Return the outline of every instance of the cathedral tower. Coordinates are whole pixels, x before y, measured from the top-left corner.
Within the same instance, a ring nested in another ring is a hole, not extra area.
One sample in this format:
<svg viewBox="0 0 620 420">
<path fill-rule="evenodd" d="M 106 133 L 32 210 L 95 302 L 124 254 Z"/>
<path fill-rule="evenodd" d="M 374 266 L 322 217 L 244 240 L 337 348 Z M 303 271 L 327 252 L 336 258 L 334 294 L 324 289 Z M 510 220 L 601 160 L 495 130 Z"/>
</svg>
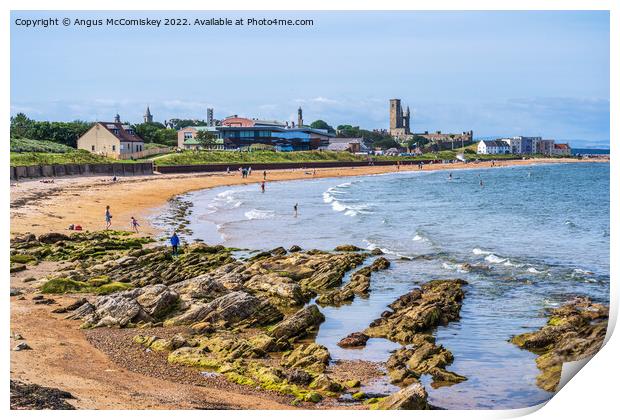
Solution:
<svg viewBox="0 0 620 420">
<path fill-rule="evenodd" d="M 152 123 L 153 121 L 153 116 L 150 111 L 148 104 L 144 116 L 144 122 L 147 123 Z"/>
</svg>

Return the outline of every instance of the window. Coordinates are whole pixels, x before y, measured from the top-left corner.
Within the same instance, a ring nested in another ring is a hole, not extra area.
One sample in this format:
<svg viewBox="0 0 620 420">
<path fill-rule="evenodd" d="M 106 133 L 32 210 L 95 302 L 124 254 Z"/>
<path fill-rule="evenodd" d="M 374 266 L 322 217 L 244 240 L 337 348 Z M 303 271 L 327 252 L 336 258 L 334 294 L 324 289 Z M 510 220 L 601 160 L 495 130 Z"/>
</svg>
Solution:
<svg viewBox="0 0 620 420">
<path fill-rule="evenodd" d="M 115 145 L 112 145 L 112 151 L 113 151 L 117 150 L 115 149 Z"/>
<path fill-rule="evenodd" d="M 193 137 L 193 133 L 189 131 L 188 132 L 184 132 L 184 138 L 185 140 L 190 139 L 194 138 Z"/>
<path fill-rule="evenodd" d="M 92 145 L 91 147 L 91 151 L 93 151 L 94 153 L 95 149 L 95 145 Z"/>
</svg>

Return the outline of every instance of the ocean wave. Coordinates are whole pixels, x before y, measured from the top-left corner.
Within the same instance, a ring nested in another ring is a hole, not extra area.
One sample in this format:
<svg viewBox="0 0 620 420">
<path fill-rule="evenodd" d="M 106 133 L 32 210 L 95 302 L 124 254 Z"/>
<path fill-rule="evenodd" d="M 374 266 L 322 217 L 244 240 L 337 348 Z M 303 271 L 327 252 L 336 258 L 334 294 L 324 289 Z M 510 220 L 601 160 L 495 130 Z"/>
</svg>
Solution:
<svg viewBox="0 0 620 420">
<path fill-rule="evenodd" d="M 428 242 L 430 241 L 427 237 L 419 233 L 416 233 L 414 237 L 412 239 L 413 241 Z"/>
<path fill-rule="evenodd" d="M 530 267 L 526 270 L 530 273 L 537 274 L 541 274 L 545 272 L 537 269 L 534 267 Z"/>
<path fill-rule="evenodd" d="M 497 255 L 490 253 L 485 258 L 486 261 L 490 263 L 494 263 L 498 264 L 506 262 L 507 260 L 506 258 L 502 258 L 497 256 Z"/>
<path fill-rule="evenodd" d="M 455 271 L 461 273 L 467 273 L 470 271 L 465 268 L 464 264 L 453 263 L 443 262 L 442 265 L 443 268 L 450 271 Z"/>
<path fill-rule="evenodd" d="M 478 255 L 488 255 L 493 253 L 490 251 L 486 251 L 479 248 L 474 248 L 472 251 L 473 254 Z"/>
<path fill-rule="evenodd" d="M 504 266 L 511 267 L 522 267 L 523 265 L 524 264 L 520 264 L 512 262 L 510 259 L 506 259 L 506 260 L 503 264 Z"/>
<path fill-rule="evenodd" d="M 275 212 L 270 210 L 263 210 L 253 209 L 244 213 L 245 217 L 250 220 L 263 219 L 270 219 L 274 217 L 275 216 Z"/>
</svg>

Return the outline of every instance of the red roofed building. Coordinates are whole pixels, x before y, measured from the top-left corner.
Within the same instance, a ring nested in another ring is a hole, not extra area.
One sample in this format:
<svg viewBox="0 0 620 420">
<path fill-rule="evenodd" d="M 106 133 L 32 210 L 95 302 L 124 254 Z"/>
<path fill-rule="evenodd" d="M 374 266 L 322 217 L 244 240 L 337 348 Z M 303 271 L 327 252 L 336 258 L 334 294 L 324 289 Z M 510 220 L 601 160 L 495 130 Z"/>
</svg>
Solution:
<svg viewBox="0 0 620 420">
<path fill-rule="evenodd" d="M 571 154 L 571 149 L 569 145 L 570 144 L 555 144 L 554 147 L 552 154 L 558 156 L 570 156 Z"/>
</svg>

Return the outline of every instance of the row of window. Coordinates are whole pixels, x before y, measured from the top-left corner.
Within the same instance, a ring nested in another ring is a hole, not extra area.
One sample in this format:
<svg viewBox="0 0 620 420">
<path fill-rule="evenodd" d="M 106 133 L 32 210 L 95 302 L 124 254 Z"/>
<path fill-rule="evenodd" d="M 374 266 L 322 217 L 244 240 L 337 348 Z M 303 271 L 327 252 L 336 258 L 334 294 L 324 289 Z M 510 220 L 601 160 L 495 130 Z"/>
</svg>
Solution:
<svg viewBox="0 0 620 420">
<path fill-rule="evenodd" d="M 139 152 L 143 150 L 143 146 L 139 144 L 135 146 L 135 152 Z M 91 151 L 94 152 L 95 152 L 95 145 L 91 145 Z M 116 151 L 116 146 L 114 145 L 112 145 L 112 151 Z M 125 149 L 124 145 L 122 143 L 121 146 L 121 150 Z"/>
</svg>

